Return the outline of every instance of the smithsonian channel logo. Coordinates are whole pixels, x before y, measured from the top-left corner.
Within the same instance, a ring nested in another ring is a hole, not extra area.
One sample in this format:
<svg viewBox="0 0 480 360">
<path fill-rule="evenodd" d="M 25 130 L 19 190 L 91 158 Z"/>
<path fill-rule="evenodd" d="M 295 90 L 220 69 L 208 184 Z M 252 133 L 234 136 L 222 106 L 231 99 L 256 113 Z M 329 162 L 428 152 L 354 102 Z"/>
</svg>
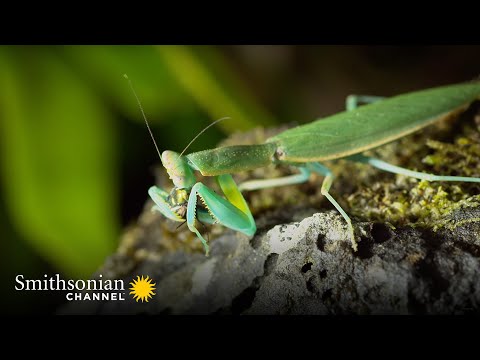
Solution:
<svg viewBox="0 0 480 360">
<path fill-rule="evenodd" d="M 59 274 L 49 277 L 45 274 L 43 279 L 25 279 L 23 275 L 17 275 L 15 279 L 15 291 L 66 291 L 66 299 L 69 301 L 125 301 L 127 292 L 124 279 L 119 280 L 103 279 L 103 275 L 99 274 L 99 279 L 79 280 L 75 280 L 71 279 L 67 280 L 61 279 Z M 128 294 L 133 297 L 136 301 L 148 302 L 154 296 L 155 284 L 149 276 L 144 277 L 143 275 L 137 277 L 131 281 Z"/>
</svg>

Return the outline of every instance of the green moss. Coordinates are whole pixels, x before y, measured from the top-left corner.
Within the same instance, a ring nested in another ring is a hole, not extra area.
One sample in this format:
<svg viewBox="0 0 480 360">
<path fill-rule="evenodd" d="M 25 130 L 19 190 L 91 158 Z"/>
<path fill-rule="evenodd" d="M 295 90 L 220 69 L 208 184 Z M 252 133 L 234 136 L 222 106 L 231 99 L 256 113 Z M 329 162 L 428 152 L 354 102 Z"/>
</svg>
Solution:
<svg viewBox="0 0 480 360">
<path fill-rule="evenodd" d="M 480 204 L 480 184 L 463 182 L 428 182 L 392 174 L 383 175 L 375 169 L 376 177 L 372 177 L 372 170 L 363 169 L 359 171 L 359 183 L 350 195 L 341 194 L 342 202 L 351 214 L 362 219 L 389 222 L 397 226 L 408 225 L 427 227 L 435 231 L 441 228 L 453 229 L 468 222 L 478 222 L 478 218 L 461 218 L 456 214 L 464 208 L 478 208 Z M 445 123 L 432 126 L 418 133 L 374 151 L 372 155 L 394 164 L 424 172 L 442 175 L 480 177 L 480 140 L 478 126 L 475 122 L 478 105 L 473 105 L 471 109 L 458 118 Z M 354 165 L 360 168 L 367 165 Z"/>
</svg>

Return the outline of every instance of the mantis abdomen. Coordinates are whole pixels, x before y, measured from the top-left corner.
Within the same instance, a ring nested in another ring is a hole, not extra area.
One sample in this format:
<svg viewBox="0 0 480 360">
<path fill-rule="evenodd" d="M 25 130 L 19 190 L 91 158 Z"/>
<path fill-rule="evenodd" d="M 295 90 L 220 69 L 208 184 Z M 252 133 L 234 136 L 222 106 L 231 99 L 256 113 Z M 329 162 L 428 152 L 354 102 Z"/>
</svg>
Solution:
<svg viewBox="0 0 480 360">
<path fill-rule="evenodd" d="M 414 132 L 437 121 L 451 116 L 463 110 L 476 99 L 480 98 L 480 82 L 474 82 L 440 87 L 401 95 L 385 99 L 381 101 L 359 107 L 353 111 L 345 111 L 314 122 L 287 130 L 267 140 L 276 143 L 278 147 L 278 159 L 293 162 L 304 162 L 321 161 L 340 158 L 359 153 L 387 143 Z"/>
</svg>

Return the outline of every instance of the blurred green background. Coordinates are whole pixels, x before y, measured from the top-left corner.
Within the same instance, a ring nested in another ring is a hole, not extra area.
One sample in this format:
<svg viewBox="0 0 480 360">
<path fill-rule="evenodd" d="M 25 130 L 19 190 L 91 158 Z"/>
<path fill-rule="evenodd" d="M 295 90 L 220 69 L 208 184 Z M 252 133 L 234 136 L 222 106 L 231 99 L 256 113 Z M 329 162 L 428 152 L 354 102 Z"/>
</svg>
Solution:
<svg viewBox="0 0 480 360">
<path fill-rule="evenodd" d="M 0 229 L 1 233 L 0 266 L 4 292 L 2 313 L 25 313 L 52 312 L 64 299 L 64 294 L 33 292 L 29 294 L 14 292 L 15 276 L 22 273 L 27 278 L 42 279 L 44 274 L 60 273 L 63 278 L 88 278 L 116 247 L 122 228 L 135 221 L 147 199 L 147 190 L 154 182 L 154 166 L 159 162 L 134 97 L 122 75 L 126 73 L 132 81 L 142 102 L 161 151 L 168 149 L 179 151 L 203 128 L 214 120 L 228 115 L 231 119 L 220 123 L 200 137 L 188 151 L 192 152 L 212 147 L 229 133 L 289 122 L 303 123 L 343 110 L 345 97 L 351 93 L 387 96 L 427 87 L 470 80 L 480 76 L 480 46 L 427 46 L 423 47 L 369 46 L 0 46 Z"/>
</svg>

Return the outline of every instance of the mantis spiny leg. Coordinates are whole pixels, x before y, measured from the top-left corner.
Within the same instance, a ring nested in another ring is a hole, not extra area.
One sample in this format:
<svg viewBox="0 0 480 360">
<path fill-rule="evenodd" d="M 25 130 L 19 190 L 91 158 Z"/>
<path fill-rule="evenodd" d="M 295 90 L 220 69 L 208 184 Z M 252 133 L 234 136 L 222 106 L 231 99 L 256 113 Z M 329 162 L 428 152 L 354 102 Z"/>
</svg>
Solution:
<svg viewBox="0 0 480 360">
<path fill-rule="evenodd" d="M 152 211 L 158 211 L 168 218 L 174 221 L 183 221 L 185 220 L 172 210 L 171 206 L 168 202 L 169 193 L 160 188 L 156 186 L 153 186 L 149 188 L 148 192 L 150 196 L 155 203 L 156 204 L 152 207 Z"/>
<path fill-rule="evenodd" d="M 224 226 L 251 236 L 256 232 L 256 226 L 253 217 L 244 199 L 230 175 L 219 175 L 217 180 L 227 199 L 225 199 L 203 184 L 199 182 L 194 185 L 190 193 L 187 208 L 187 224 L 190 230 L 196 234 L 201 240 L 207 255 L 209 254 L 209 247 L 207 242 L 196 228 L 195 224 L 197 217 L 197 199 L 200 198 L 208 213 L 216 222 Z"/>
</svg>

